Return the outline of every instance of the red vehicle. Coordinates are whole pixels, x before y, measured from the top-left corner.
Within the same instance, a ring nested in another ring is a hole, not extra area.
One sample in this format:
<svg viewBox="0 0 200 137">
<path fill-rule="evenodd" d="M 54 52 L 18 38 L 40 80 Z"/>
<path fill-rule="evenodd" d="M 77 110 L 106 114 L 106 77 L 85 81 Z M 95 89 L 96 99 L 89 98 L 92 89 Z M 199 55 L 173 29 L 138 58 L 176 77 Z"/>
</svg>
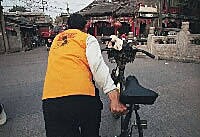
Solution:
<svg viewBox="0 0 200 137">
<path fill-rule="evenodd" d="M 40 27 L 39 30 L 40 37 L 41 39 L 42 45 L 46 45 L 48 43 L 48 39 L 51 38 L 52 35 L 56 35 L 56 33 L 55 32 L 51 30 L 50 26 L 42 26 L 44 27 Z"/>
<path fill-rule="evenodd" d="M 47 51 L 49 50 L 53 41 L 53 40 L 57 34 L 61 33 L 62 32 L 67 28 L 66 25 L 60 25 L 58 26 L 53 27 L 55 28 L 51 28 L 48 26 L 40 27 L 39 30 L 39 32 L 43 42 L 42 42 L 43 44 L 41 45 L 45 45 L 47 47 Z"/>
</svg>

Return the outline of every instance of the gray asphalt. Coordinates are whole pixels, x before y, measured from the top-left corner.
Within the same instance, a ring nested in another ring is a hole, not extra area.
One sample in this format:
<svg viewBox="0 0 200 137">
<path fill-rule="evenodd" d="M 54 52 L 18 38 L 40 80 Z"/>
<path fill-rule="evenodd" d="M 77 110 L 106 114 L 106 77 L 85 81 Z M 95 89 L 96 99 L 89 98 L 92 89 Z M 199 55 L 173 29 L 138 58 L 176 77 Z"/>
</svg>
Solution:
<svg viewBox="0 0 200 137">
<path fill-rule="evenodd" d="M 139 111 L 142 119 L 146 119 L 148 122 L 148 129 L 144 131 L 144 137 L 200 137 L 200 64 L 185 63 L 160 60 L 152 60 L 148 58 L 137 58 L 134 63 L 127 65 L 125 76 L 135 75 L 143 86 L 151 89 L 159 93 L 159 96 L 154 105 L 148 106 L 142 105 Z M 45 137 L 44 123 L 41 105 L 41 98 L 44 79 L 46 70 L 48 53 L 43 47 L 26 52 L 21 52 L 4 55 L 0 55 L 0 102 L 4 104 L 8 119 L 6 125 L 0 127 L 0 137 Z M 102 137 L 112 137 L 119 134 L 120 130 L 120 120 L 115 120 L 110 113 L 108 105 L 109 103 L 108 99 L 105 95 L 101 94 L 101 98 L 104 104 L 104 108 L 102 112 L 102 120 L 100 132 Z M 106 62 L 111 69 L 116 65 L 109 63 L 106 54 L 103 54 Z M 133 137 L 138 137 L 136 130 L 133 131 Z"/>
</svg>

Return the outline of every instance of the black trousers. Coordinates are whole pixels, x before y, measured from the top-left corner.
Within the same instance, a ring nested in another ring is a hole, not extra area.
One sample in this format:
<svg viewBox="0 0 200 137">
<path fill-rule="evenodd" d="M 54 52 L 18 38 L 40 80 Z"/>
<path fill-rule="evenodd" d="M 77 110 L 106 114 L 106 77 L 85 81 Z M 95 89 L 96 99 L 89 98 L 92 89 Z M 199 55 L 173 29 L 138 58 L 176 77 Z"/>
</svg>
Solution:
<svg viewBox="0 0 200 137">
<path fill-rule="evenodd" d="M 52 99 L 49 99 L 43 100 L 43 113 L 45 122 L 46 136 L 49 137 L 99 137 L 99 131 L 101 119 L 101 110 L 103 106 L 102 103 L 98 97 L 87 96 L 83 96 L 79 95 L 81 96 L 70 96 Z"/>
</svg>

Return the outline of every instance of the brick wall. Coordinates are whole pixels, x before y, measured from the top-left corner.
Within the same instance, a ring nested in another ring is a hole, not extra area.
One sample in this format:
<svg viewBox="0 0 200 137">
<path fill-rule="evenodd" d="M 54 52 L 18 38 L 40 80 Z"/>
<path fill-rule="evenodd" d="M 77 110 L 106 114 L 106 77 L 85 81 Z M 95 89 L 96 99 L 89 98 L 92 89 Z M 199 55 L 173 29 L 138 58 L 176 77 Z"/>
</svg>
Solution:
<svg viewBox="0 0 200 137">
<path fill-rule="evenodd" d="M 22 49 L 21 35 L 20 32 L 21 32 L 19 27 L 15 27 L 16 36 L 8 35 L 9 46 L 10 46 L 9 52 L 12 52 L 21 51 Z"/>
</svg>

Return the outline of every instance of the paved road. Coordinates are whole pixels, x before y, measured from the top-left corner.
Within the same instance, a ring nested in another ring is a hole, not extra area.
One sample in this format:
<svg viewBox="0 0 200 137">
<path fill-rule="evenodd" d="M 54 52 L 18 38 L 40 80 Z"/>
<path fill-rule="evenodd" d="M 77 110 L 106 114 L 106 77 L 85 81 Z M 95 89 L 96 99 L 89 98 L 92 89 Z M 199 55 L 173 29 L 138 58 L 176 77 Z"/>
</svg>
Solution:
<svg viewBox="0 0 200 137">
<path fill-rule="evenodd" d="M 175 62 L 167 62 L 163 60 L 155 60 L 139 58 L 133 63 L 127 65 L 125 76 L 131 75 L 135 75 L 143 86 L 157 91 L 160 95 L 154 105 L 150 106 L 141 106 L 140 112 L 142 119 L 148 120 L 149 125 L 147 130 L 144 131 L 144 137 L 200 137 L 200 83 L 200 64 L 196 64 Z M 0 102 L 4 103 L 8 118 L 8 123 L 0 128 L 0 137 L 45 137 L 44 123 L 41 106 L 41 98 L 44 79 L 47 63 L 48 52 L 43 47 L 26 52 L 22 52 L 5 55 L 0 55 Z M 110 137 L 118 134 L 120 131 L 119 126 L 121 121 L 113 119 L 109 111 L 108 104 L 108 100 L 105 95 L 101 95 L 102 100 L 104 103 L 104 107 L 102 117 L 102 123 L 100 131 L 102 137 Z M 114 68 L 114 64 L 108 63 L 106 54 L 103 55 L 110 68 Z M 134 137 L 137 137 L 136 131 L 134 131 Z"/>
</svg>

